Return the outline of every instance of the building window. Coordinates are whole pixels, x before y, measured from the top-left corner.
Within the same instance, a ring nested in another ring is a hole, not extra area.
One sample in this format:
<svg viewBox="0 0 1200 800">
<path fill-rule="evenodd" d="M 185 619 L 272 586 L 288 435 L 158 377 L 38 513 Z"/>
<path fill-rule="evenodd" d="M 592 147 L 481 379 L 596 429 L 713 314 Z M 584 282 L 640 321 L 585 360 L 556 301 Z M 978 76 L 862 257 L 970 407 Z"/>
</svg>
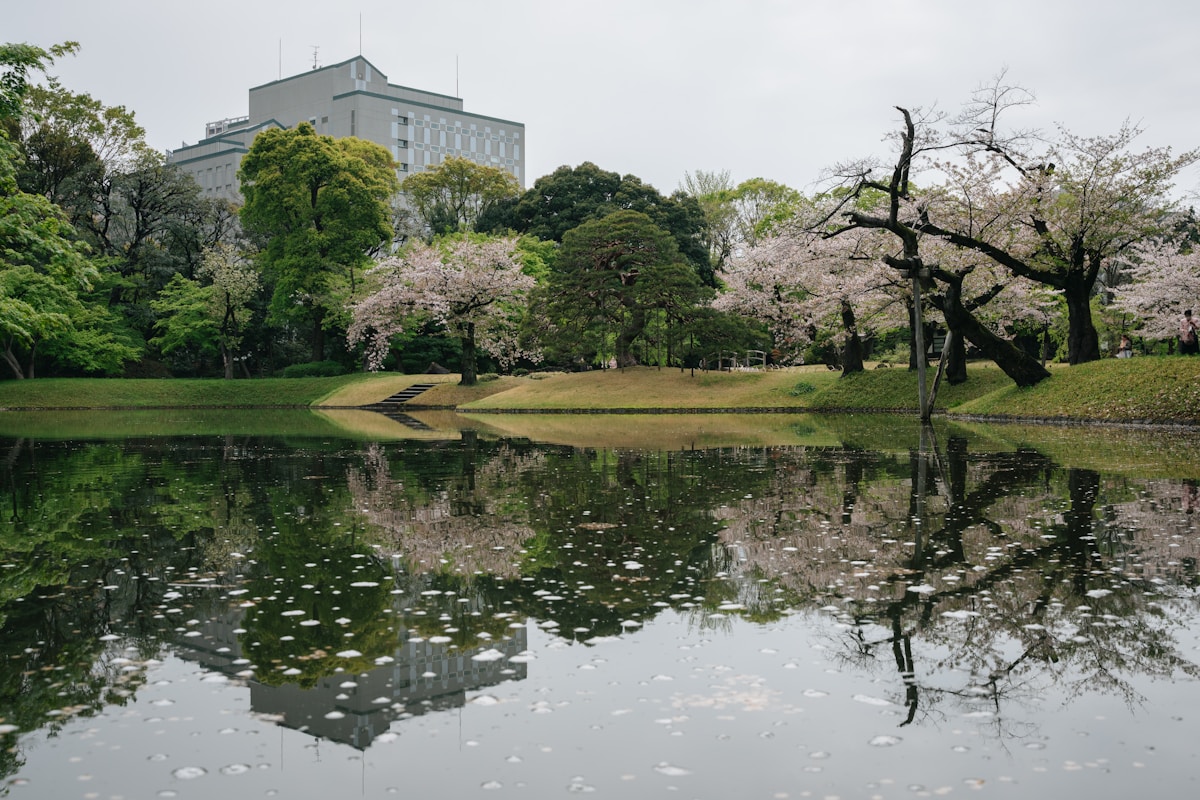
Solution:
<svg viewBox="0 0 1200 800">
<path fill-rule="evenodd" d="M 408 148 L 408 141 L 404 139 L 398 139 L 397 142 L 398 147 L 403 148 Z"/>
<path fill-rule="evenodd" d="M 408 172 L 409 168 L 407 163 L 403 162 L 399 162 L 398 168 L 400 172 Z"/>
<path fill-rule="evenodd" d="M 350 113 L 350 136 L 352 137 L 356 136 L 356 110 L 351 108 Z"/>
</svg>

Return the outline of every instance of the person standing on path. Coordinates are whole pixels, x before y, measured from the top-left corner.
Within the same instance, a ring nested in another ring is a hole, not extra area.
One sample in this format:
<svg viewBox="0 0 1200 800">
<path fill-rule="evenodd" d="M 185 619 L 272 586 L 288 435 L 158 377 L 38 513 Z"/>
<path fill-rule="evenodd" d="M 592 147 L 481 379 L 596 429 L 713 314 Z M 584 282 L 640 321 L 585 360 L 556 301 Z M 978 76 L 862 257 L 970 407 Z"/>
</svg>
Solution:
<svg viewBox="0 0 1200 800">
<path fill-rule="evenodd" d="M 1183 355 L 1194 355 L 1200 352 L 1200 344 L 1197 337 L 1197 319 L 1193 316 L 1192 309 L 1186 310 L 1180 323 L 1179 338 L 1179 352 Z"/>
</svg>

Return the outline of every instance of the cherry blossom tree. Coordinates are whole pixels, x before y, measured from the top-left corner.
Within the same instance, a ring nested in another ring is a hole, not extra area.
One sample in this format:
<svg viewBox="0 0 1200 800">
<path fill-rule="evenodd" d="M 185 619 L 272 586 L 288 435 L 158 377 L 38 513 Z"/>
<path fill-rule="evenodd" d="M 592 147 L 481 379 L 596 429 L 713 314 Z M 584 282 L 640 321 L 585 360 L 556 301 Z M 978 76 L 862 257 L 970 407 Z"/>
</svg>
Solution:
<svg viewBox="0 0 1200 800">
<path fill-rule="evenodd" d="M 347 334 L 350 344 L 364 343 L 367 369 L 381 370 L 393 337 L 407 329 L 417 317 L 440 323 L 460 336 L 462 344 L 462 385 L 476 384 L 476 346 L 481 347 L 507 366 L 522 358 L 537 359 L 537 353 L 519 342 L 519 327 L 526 310 L 526 295 L 534 288 L 535 279 L 524 272 L 516 238 L 489 238 L 473 235 L 461 235 L 438 240 L 431 244 L 414 242 L 398 255 L 383 259 L 367 273 L 375 288 L 363 299 L 351 307 L 353 319 Z"/>
<path fill-rule="evenodd" d="M 860 327 L 876 330 L 906 324 L 906 289 L 895 273 L 883 264 L 878 249 L 885 239 L 866 229 L 840 238 L 830 238 L 801 226 L 795 226 L 765 239 L 726 267 L 725 290 L 713 304 L 718 310 L 734 312 L 764 322 L 770 329 L 777 347 L 795 357 L 803 347 L 816 339 L 820 331 L 840 327 L 843 374 L 863 370 Z"/>
<path fill-rule="evenodd" d="M 1112 288 L 1113 307 L 1137 317 L 1140 324 L 1139 331 L 1145 337 L 1155 339 L 1170 339 L 1178 334 L 1179 321 L 1185 310 L 1196 308 L 1200 293 L 1200 249 L 1182 253 L 1173 244 L 1154 244 L 1140 248 L 1134 256 L 1134 265 L 1128 269 L 1129 282 Z"/>
<path fill-rule="evenodd" d="M 1100 358 L 1098 336 L 1092 320 L 1090 300 L 1102 271 L 1122 262 L 1131 248 L 1166 231 L 1172 209 L 1169 198 L 1173 177 L 1197 158 L 1197 150 L 1175 157 L 1168 148 L 1150 148 L 1137 153 L 1131 148 L 1140 130 L 1126 124 L 1116 134 L 1086 138 L 1063 130 L 1032 167 L 1019 166 L 1017 179 L 1002 191 L 991 190 L 982 204 L 979 195 L 949 195 L 955 201 L 941 222 L 929 217 L 922 230 L 988 256 L 1018 276 L 1060 290 L 1068 309 L 1068 358 L 1072 365 Z M 992 165 L 971 161 L 976 173 L 1002 176 Z"/>
<path fill-rule="evenodd" d="M 977 320 L 959 316 L 959 290 L 949 272 L 936 277 L 919 257 L 919 238 L 936 238 L 989 259 L 1010 274 L 1058 291 L 1068 310 L 1068 360 L 1075 364 L 1099 358 L 1098 337 L 1091 316 L 1090 302 L 1099 275 L 1121 263 L 1130 249 L 1163 233 L 1170 223 L 1172 182 L 1182 169 L 1200 159 L 1200 149 L 1174 156 L 1168 148 L 1133 149 L 1140 129 L 1127 124 L 1110 136 L 1084 137 L 1063 129 L 1049 138 L 1025 131 L 1005 132 L 998 122 L 1010 109 L 1033 102 L 1030 93 L 1005 83 L 1003 74 L 979 90 L 957 119 L 900 108 L 899 153 L 886 178 L 876 177 L 879 164 L 867 160 L 838 171 L 856 198 L 863 190 L 882 191 L 892 199 L 888 213 L 871 215 L 847 209 L 849 227 L 869 227 L 891 231 L 903 243 L 904 253 L 894 266 L 912 269 L 946 289 L 948 322 L 974 329 Z M 1045 371 L 1029 371 L 991 345 L 982 348 L 1004 358 L 1018 383 L 1041 380 Z M 917 175 L 927 183 L 921 192 L 912 187 Z"/>
<path fill-rule="evenodd" d="M 930 223 L 930 210 L 945 192 L 918 192 L 913 183 L 914 175 L 934 153 L 950 146 L 928 117 L 897 107 L 903 119 L 899 137 L 900 149 L 886 181 L 871 176 L 878 165 L 868 161 L 841 168 L 842 174 L 850 178 L 851 190 L 825 220 L 843 219 L 846 224 L 827 233 L 831 236 L 840 236 L 859 229 L 885 231 L 893 236 L 899 252 L 885 253 L 883 262 L 913 281 L 914 293 L 925 292 L 941 312 L 950 332 L 971 342 L 1020 386 L 1032 386 L 1050 375 L 1044 366 L 991 329 L 976 316 L 978 305 L 964 298 L 964 284 L 977 266 L 969 261 L 947 269 L 922 253 L 923 243 L 932 239 L 943 239 L 963 249 L 970 249 Z M 877 207 L 864 207 L 861 201 L 874 193 L 882 194 L 883 200 Z M 922 414 L 929 412 L 922 397 Z"/>
</svg>

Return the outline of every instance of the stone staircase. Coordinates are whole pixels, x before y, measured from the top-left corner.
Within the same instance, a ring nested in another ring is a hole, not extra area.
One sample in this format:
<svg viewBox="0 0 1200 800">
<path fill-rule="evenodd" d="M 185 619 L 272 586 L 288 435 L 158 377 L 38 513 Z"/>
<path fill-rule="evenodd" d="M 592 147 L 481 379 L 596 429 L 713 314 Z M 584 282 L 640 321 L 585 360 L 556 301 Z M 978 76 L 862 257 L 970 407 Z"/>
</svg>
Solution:
<svg viewBox="0 0 1200 800">
<path fill-rule="evenodd" d="M 410 385 L 410 386 L 388 397 L 381 401 L 380 405 L 393 405 L 405 403 L 418 396 L 436 385 L 435 383 L 419 383 Z"/>
</svg>

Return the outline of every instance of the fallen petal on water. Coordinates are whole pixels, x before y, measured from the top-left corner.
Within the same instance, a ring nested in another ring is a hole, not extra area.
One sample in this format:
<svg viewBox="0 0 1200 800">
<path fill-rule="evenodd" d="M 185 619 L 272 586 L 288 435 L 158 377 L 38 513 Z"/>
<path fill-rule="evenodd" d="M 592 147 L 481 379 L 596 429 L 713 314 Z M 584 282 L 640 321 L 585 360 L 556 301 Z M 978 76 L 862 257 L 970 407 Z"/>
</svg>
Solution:
<svg viewBox="0 0 1200 800">
<path fill-rule="evenodd" d="M 673 777 L 683 776 L 692 774 L 690 770 L 664 762 L 659 762 L 654 768 L 655 771 L 661 774 Z"/>
</svg>

